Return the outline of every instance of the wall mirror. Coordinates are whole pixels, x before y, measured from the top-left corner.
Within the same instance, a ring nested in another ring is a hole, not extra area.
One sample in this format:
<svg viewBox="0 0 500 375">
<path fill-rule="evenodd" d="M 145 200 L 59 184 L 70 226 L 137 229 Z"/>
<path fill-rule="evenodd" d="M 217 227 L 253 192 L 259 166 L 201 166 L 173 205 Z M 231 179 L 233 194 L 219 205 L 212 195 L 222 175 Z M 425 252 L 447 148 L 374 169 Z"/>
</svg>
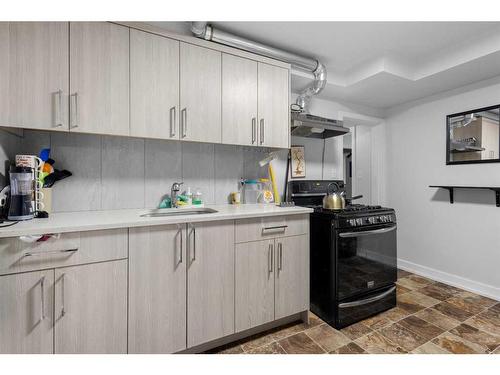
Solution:
<svg viewBox="0 0 500 375">
<path fill-rule="evenodd" d="M 500 162 L 499 149 L 500 151 L 500 124 L 499 120 L 500 106 L 499 105 L 458 113 L 447 116 L 447 155 L 446 164 L 462 164 L 477 163 Z"/>
</svg>

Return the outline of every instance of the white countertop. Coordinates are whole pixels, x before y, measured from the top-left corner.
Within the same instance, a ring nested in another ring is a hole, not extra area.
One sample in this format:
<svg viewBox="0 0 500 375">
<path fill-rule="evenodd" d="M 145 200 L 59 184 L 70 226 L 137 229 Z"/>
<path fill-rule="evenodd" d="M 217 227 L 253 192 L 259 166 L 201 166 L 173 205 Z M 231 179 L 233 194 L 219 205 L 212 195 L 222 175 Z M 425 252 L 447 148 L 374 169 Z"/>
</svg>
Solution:
<svg viewBox="0 0 500 375">
<path fill-rule="evenodd" d="M 142 214 L 147 213 L 151 209 L 136 209 L 71 212 L 52 213 L 48 219 L 34 219 L 20 222 L 5 228 L 0 228 L 0 238 L 51 233 L 57 233 L 135 227 L 182 223 L 237 219 L 272 216 L 301 214 L 314 212 L 311 208 L 299 207 L 280 207 L 268 204 L 228 205 L 207 205 L 206 207 L 212 208 L 218 211 L 217 213 L 167 216 L 163 217 L 141 217 Z M 3 225 L 8 224 L 6 221 Z"/>
</svg>

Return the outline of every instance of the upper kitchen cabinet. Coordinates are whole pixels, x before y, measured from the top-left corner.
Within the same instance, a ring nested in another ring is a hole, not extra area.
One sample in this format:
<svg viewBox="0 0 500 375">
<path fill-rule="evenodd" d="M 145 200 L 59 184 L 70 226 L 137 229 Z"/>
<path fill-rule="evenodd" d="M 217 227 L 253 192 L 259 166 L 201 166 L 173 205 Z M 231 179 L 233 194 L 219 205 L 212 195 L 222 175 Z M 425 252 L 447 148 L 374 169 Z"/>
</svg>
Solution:
<svg viewBox="0 0 500 375">
<path fill-rule="evenodd" d="M 85 133 L 91 133 L 117 135 L 129 135 L 129 28 L 105 22 L 78 22 L 70 24 L 70 130 Z"/>
<path fill-rule="evenodd" d="M 256 145 L 258 141 L 257 116 L 257 65 L 256 61 L 251 60 L 223 53 L 222 58 L 222 143 L 245 145 Z"/>
<path fill-rule="evenodd" d="M 287 69 L 259 62 L 258 67 L 258 129 L 259 133 L 258 140 L 258 144 L 264 146 L 282 148 L 289 148 L 289 142 L 290 129 L 289 120 L 289 70 Z"/>
<path fill-rule="evenodd" d="M 69 27 L 67 22 L 1 22 L 0 27 L 0 126 L 52 130 L 68 130 L 68 102 L 69 80 L 68 52 Z"/>
<path fill-rule="evenodd" d="M 136 30 L 130 30 L 130 88 L 131 116 L 130 131 L 132 136 L 168 139 L 179 139 L 179 42 L 168 38 Z"/>
<path fill-rule="evenodd" d="M 180 131 L 182 140 L 215 143 L 221 143 L 221 90 L 222 76 L 221 72 L 222 56 L 221 52 L 181 42 L 180 47 Z"/>
</svg>

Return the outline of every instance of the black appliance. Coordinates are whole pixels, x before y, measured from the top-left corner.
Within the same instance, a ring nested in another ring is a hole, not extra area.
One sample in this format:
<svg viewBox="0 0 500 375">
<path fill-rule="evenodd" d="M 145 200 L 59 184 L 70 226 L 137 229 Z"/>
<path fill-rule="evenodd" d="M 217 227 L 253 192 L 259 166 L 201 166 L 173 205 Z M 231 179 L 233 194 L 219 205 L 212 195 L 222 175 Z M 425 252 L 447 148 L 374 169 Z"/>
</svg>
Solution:
<svg viewBox="0 0 500 375">
<path fill-rule="evenodd" d="M 315 208 L 310 220 L 310 310 L 334 327 L 339 329 L 396 306 L 397 257 L 396 234 L 396 218 L 394 209 L 353 203 L 340 210 L 327 210 L 322 208 L 322 200 L 326 194 L 328 185 L 333 181 L 302 180 L 289 182 L 289 198 L 297 205 Z M 343 181 L 335 181 L 342 190 L 344 186 Z"/>
</svg>

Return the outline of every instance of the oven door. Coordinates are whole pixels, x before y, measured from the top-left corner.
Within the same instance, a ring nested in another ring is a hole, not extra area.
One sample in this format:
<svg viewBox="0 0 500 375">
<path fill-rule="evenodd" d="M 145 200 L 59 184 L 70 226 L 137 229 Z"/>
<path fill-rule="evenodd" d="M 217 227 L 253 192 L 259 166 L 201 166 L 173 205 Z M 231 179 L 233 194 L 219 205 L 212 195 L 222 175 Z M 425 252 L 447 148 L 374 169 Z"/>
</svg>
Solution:
<svg viewBox="0 0 500 375">
<path fill-rule="evenodd" d="M 338 301 L 375 290 L 392 284 L 397 281 L 396 223 L 362 228 L 337 230 L 336 236 L 337 274 L 337 297 Z"/>
</svg>

